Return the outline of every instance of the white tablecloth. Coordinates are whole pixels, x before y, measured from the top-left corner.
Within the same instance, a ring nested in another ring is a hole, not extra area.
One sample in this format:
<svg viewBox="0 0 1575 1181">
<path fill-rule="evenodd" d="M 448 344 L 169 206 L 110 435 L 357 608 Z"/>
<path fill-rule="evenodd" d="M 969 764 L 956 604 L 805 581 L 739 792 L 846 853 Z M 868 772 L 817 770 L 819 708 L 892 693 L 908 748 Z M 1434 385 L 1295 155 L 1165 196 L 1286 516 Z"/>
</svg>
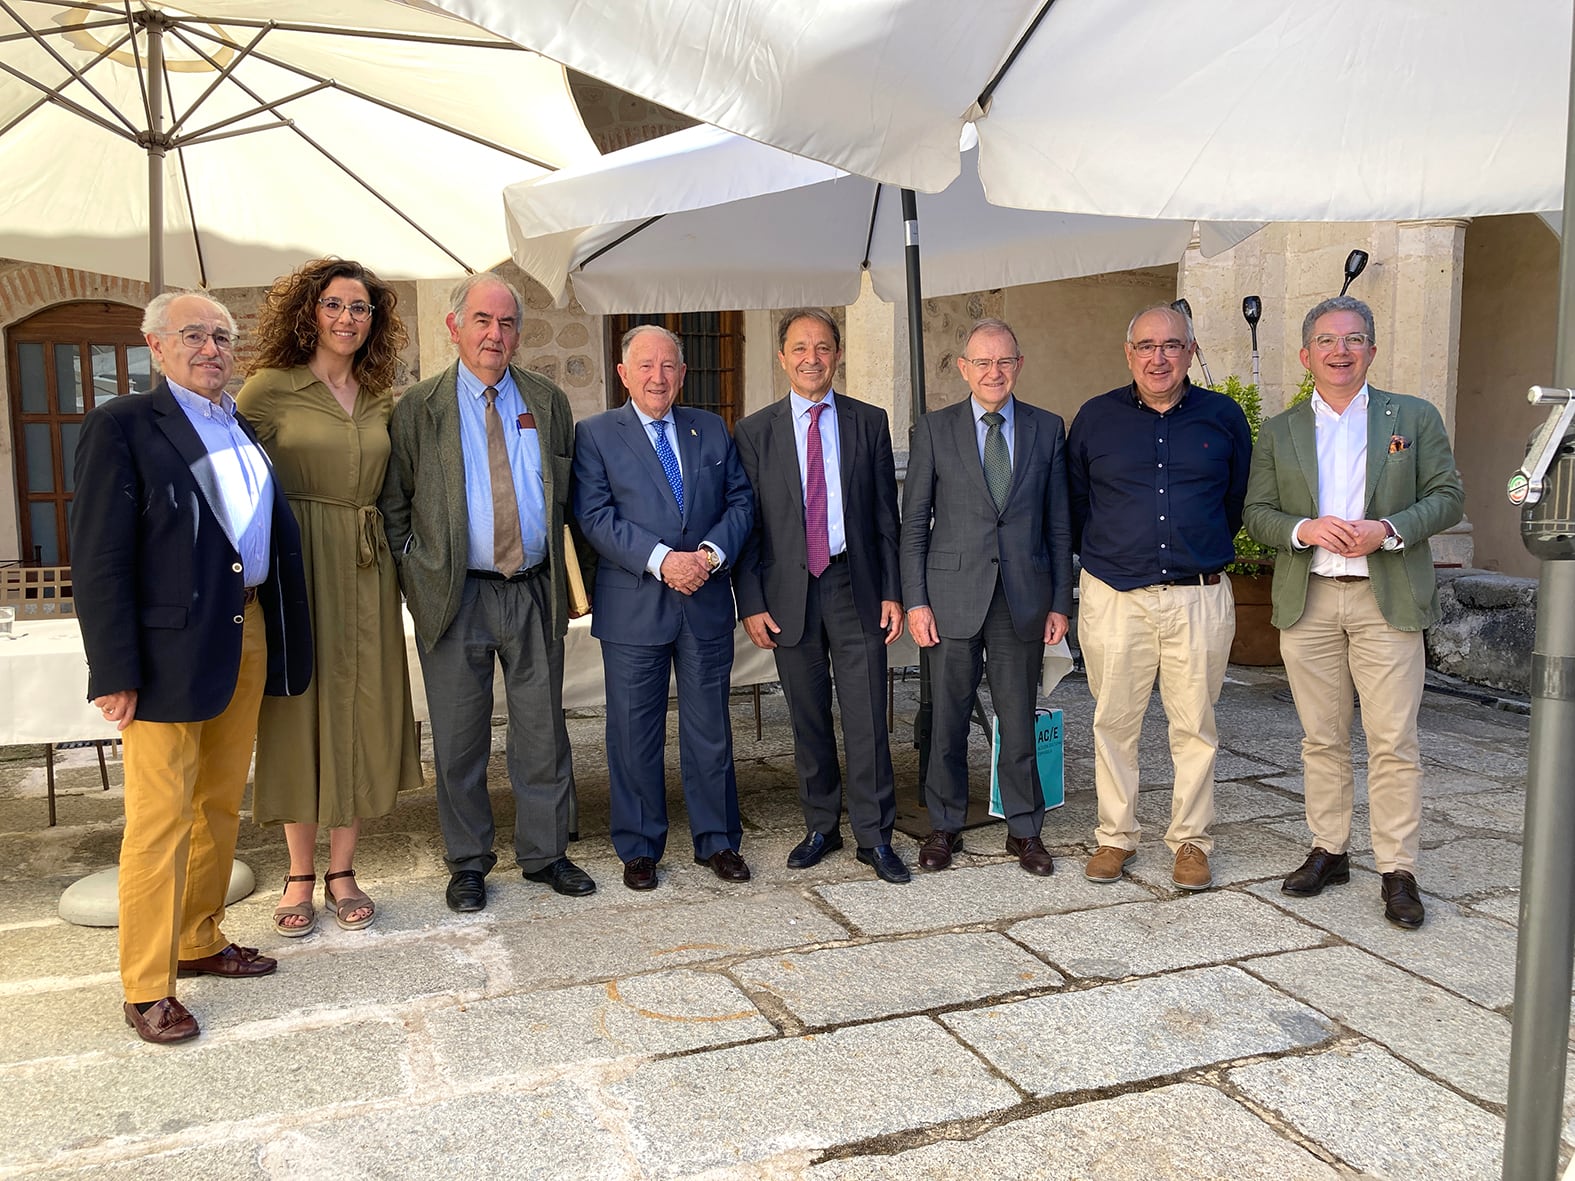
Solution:
<svg viewBox="0 0 1575 1181">
<path fill-rule="evenodd" d="M 117 732 L 86 699 L 87 668 L 79 628 L 75 619 L 16 620 L 17 639 L 0 639 L 0 746 L 113 738 Z M 605 689 L 599 644 L 590 633 L 589 619 L 573 620 L 565 643 L 564 708 L 597 708 L 605 703 Z M 735 630 L 735 659 L 731 680 L 736 687 L 776 681 L 774 656 L 753 646 L 740 626 Z M 406 614 L 406 640 L 416 718 L 424 721 L 429 715 L 412 626 Z M 1043 692 L 1048 693 L 1073 666 L 1064 642 L 1045 651 Z M 888 650 L 890 667 L 918 664 L 917 649 L 906 634 Z M 505 713 L 501 671 L 495 679 L 495 711 L 499 716 Z"/>
</svg>

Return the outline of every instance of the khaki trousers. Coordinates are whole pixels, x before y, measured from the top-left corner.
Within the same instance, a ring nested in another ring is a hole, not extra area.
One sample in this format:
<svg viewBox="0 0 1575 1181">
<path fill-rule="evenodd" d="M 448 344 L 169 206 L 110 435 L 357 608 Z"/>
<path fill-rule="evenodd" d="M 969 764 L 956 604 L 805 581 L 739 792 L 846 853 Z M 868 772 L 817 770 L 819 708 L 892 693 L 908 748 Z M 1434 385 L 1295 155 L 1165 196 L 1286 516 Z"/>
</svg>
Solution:
<svg viewBox="0 0 1575 1181">
<path fill-rule="evenodd" d="M 1207 831 L 1214 818 L 1213 781 L 1218 742 L 1213 706 L 1221 691 L 1235 629 L 1234 602 L 1228 575 L 1213 586 L 1168 586 L 1119 591 L 1083 570 L 1080 581 L 1078 635 L 1095 704 L 1093 730 L 1099 823 L 1095 833 L 1098 844 L 1136 850 L 1141 831 L 1136 815 L 1139 786 L 1138 743 L 1156 677 L 1169 725 L 1169 745 L 1175 772 L 1171 822 L 1164 839 L 1173 852 L 1189 842 L 1209 854 L 1214 844 Z"/>
<path fill-rule="evenodd" d="M 126 1000 L 135 1004 L 174 996 L 178 959 L 197 959 L 217 952 L 229 943 L 220 930 L 238 830 L 238 814 L 246 786 L 266 674 L 266 641 L 261 608 L 254 602 L 245 607 L 241 660 L 234 694 L 224 711 L 208 721 L 184 723 L 133 721 L 123 733 L 126 820 L 119 869 L 120 970 Z"/>
<path fill-rule="evenodd" d="M 1306 610 L 1294 626 L 1281 632 L 1281 651 L 1304 736 L 1304 794 L 1307 820 L 1315 844 L 1334 854 L 1348 851 L 1354 791 L 1351 749 L 1353 685 L 1359 696 L 1368 752 L 1368 794 L 1372 844 L 1378 871 L 1416 870 L 1421 808 L 1421 774 L 1417 722 L 1425 675 L 1424 633 L 1400 631 L 1387 624 L 1368 580 L 1345 583 L 1309 575 Z"/>
</svg>

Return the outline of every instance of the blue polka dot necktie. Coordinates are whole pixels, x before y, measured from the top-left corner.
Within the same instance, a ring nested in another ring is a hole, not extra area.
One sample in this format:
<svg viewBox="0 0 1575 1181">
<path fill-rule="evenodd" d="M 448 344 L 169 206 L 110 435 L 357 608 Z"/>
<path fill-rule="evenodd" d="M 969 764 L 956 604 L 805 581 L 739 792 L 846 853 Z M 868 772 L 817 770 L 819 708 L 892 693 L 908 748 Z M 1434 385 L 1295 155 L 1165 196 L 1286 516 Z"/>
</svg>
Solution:
<svg viewBox="0 0 1575 1181">
<path fill-rule="evenodd" d="M 680 515 L 684 510 L 684 499 L 682 475 L 677 457 L 667 439 L 666 429 L 669 424 L 665 419 L 657 419 L 650 424 L 656 429 L 655 442 L 655 449 L 672 490 Z"/>
</svg>

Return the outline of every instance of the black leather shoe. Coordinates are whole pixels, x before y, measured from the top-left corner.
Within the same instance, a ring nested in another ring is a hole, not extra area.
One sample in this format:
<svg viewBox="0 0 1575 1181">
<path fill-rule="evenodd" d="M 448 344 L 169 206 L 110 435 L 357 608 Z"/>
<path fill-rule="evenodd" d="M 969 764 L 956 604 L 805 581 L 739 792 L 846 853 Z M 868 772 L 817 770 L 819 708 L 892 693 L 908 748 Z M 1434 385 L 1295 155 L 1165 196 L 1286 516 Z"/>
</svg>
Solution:
<svg viewBox="0 0 1575 1181">
<path fill-rule="evenodd" d="M 961 834 L 937 830 L 931 832 L 922 843 L 919 853 L 918 864 L 922 869 L 938 871 L 950 868 L 954 853 L 962 850 Z"/>
<path fill-rule="evenodd" d="M 859 847 L 856 852 L 856 859 L 861 863 L 871 866 L 881 880 L 894 884 L 903 884 L 911 882 L 911 873 L 888 843 L 868 848 Z"/>
<path fill-rule="evenodd" d="M 751 871 L 739 853 L 729 848 L 724 848 L 707 858 L 695 857 L 696 864 L 708 866 L 719 879 L 731 882 L 745 882 L 751 879 Z"/>
<path fill-rule="evenodd" d="M 1039 836 L 1019 838 L 1009 836 L 1006 840 L 1005 847 L 1007 853 L 1018 858 L 1021 867 L 1026 871 L 1036 876 L 1049 876 L 1053 874 L 1053 862 L 1052 857 Z"/>
<path fill-rule="evenodd" d="M 562 857 L 540 869 L 523 873 L 525 880 L 549 885 L 557 894 L 574 897 L 589 895 L 595 891 L 596 885 L 589 875 L 566 857 Z"/>
<path fill-rule="evenodd" d="M 786 863 L 789 869 L 805 869 L 816 865 L 824 855 L 841 849 L 844 845 L 839 831 L 823 834 L 811 831 L 789 854 Z"/>
<path fill-rule="evenodd" d="M 1381 895 L 1385 905 L 1384 917 L 1395 926 L 1410 930 L 1417 929 L 1423 924 L 1425 913 L 1420 897 L 1418 884 L 1411 872 L 1400 870 L 1382 874 Z"/>
<path fill-rule="evenodd" d="M 655 889 L 658 884 L 656 861 L 648 857 L 639 857 L 624 863 L 623 880 L 626 887 L 637 892 Z"/>
<path fill-rule="evenodd" d="M 485 875 L 478 871 L 459 871 L 452 874 L 445 895 L 447 904 L 450 909 L 457 912 L 474 912 L 484 909 L 486 902 Z"/>
<path fill-rule="evenodd" d="M 1328 885 L 1349 883 L 1349 857 L 1347 853 L 1333 854 L 1320 847 L 1315 846 L 1303 864 L 1286 878 L 1282 885 L 1282 892 L 1288 895 L 1308 897 L 1317 895 Z"/>
</svg>

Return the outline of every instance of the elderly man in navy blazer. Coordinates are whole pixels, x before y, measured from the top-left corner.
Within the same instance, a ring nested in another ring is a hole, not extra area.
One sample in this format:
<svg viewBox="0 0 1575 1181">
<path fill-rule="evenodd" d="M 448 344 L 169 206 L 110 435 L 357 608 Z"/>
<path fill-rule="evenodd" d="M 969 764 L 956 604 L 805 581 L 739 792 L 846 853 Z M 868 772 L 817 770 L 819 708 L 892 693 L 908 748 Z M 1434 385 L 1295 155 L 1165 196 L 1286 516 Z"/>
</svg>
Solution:
<svg viewBox="0 0 1575 1181">
<path fill-rule="evenodd" d="M 922 844 L 918 864 L 926 870 L 946 869 L 960 847 L 968 794 L 967 741 L 972 702 L 983 672 L 988 672 L 991 698 L 999 724 L 1001 798 L 1008 829 L 1006 849 L 1028 873 L 1047 877 L 1054 867 L 1040 836 L 1044 807 L 1035 758 L 1034 713 L 1045 645 L 1059 642 L 1067 633 L 1072 596 L 1071 541 L 1062 418 L 1012 397 L 1024 363 L 1014 332 L 1000 319 L 975 323 L 956 362 L 972 396 L 919 419 L 906 480 L 901 537 L 902 583 L 910 630 L 918 646 L 931 649 L 934 696 L 932 755 L 925 790 L 933 830 Z"/>
<path fill-rule="evenodd" d="M 695 859 L 726 881 L 749 881 L 750 870 L 739 853 L 741 833 L 728 706 L 733 655 L 734 601 L 726 571 L 742 550 L 752 525 L 753 495 L 723 420 L 710 412 L 675 406 L 685 374 L 680 341 L 663 327 L 640 324 L 624 336 L 618 373 L 630 396 L 625 405 L 576 425 L 573 508 L 584 535 L 599 556 L 592 601 L 592 634 L 601 642 L 606 684 L 611 837 L 630 890 L 653 889 L 666 842 L 665 735 L 669 679 L 676 670 L 682 778 Z"/>
<path fill-rule="evenodd" d="M 301 544 L 296 523 L 264 452 L 225 388 L 234 364 L 235 320 L 222 305 L 198 293 L 166 293 L 149 303 L 142 328 L 161 380 L 150 393 L 105 401 L 86 416 L 76 452 L 72 534 L 73 590 L 89 667 L 88 696 L 123 736 L 126 815 L 119 874 L 119 944 L 125 1020 L 145 1042 L 168 1044 L 198 1036 L 198 1022 L 174 995 L 177 973 L 240 978 L 272 974 L 276 960 L 230 941 L 220 930 L 262 695 L 303 692 L 312 674 L 312 648 Z"/>
<path fill-rule="evenodd" d="M 911 874 L 890 846 L 896 804 L 885 708 L 886 649 L 903 631 L 898 542 L 897 492 L 889 427 L 884 411 L 831 389 L 841 354 L 840 328 L 824 309 L 804 308 L 785 312 L 778 325 L 779 361 L 790 380 L 790 395 L 738 423 L 734 438 L 756 496 L 755 530 L 733 577 L 741 620 L 756 646 L 774 652 L 794 735 L 796 769 L 807 834 L 787 858 L 789 868 L 808 868 L 842 845 L 840 822 L 843 790 L 832 709 L 832 668 L 848 764 L 847 805 L 859 859 L 888 883 L 907 883 Z"/>
</svg>

